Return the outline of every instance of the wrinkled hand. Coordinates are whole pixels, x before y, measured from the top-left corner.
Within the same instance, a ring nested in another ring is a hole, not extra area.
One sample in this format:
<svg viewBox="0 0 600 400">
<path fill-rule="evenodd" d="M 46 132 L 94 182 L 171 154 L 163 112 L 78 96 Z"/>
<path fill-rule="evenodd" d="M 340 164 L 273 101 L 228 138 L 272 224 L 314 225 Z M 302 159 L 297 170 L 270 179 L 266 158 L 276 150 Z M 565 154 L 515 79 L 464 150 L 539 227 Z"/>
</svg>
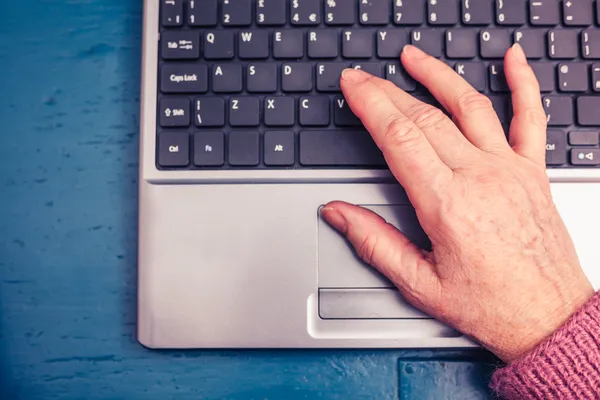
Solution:
<svg viewBox="0 0 600 400">
<path fill-rule="evenodd" d="M 545 166 L 546 119 L 541 102 L 538 83 L 520 48 L 517 44 L 506 53 L 505 72 L 512 94 L 513 115 L 508 142 L 490 100 L 476 91 L 447 65 L 412 46 L 405 47 L 401 57 L 406 70 L 427 88 L 453 117 L 449 118 L 439 110 L 417 100 L 391 83 L 360 71 L 344 70 L 341 81 L 342 89 L 351 109 L 362 121 L 383 153 L 392 172 L 403 187 L 416 210 L 420 223 L 432 242 L 432 252 L 421 251 L 400 232 L 371 211 L 339 201 L 330 203 L 322 209 L 322 216 L 334 227 L 344 234 L 362 258 L 392 281 L 411 304 L 475 339 L 507 363 L 519 358 L 551 334 L 593 295 L 594 291 L 581 268 L 570 236 L 553 202 Z"/>
</svg>

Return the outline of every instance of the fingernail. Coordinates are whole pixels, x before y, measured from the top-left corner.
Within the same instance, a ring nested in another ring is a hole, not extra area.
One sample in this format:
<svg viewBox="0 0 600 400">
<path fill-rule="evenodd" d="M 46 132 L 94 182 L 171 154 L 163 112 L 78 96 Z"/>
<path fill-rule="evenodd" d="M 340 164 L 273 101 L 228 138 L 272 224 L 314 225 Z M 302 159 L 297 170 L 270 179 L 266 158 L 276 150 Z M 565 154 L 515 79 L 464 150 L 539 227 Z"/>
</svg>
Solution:
<svg viewBox="0 0 600 400">
<path fill-rule="evenodd" d="M 320 209 L 320 213 L 323 218 L 331 225 L 337 230 L 343 233 L 346 233 L 347 227 L 347 222 L 343 215 L 338 211 L 334 208 L 325 206 Z"/>
<path fill-rule="evenodd" d="M 520 44 L 516 43 L 512 46 L 513 55 L 514 53 L 515 60 L 521 64 L 527 64 L 527 60 L 524 52 Z"/>
<path fill-rule="evenodd" d="M 412 45 L 405 45 L 403 48 L 403 53 L 410 58 L 416 60 L 423 59 L 428 56 L 427 55 L 427 54 L 417 47 Z"/>
<path fill-rule="evenodd" d="M 351 68 L 347 68 L 342 71 L 342 78 L 347 82 L 352 84 L 356 84 L 364 82 L 372 76 L 361 70 Z"/>
</svg>

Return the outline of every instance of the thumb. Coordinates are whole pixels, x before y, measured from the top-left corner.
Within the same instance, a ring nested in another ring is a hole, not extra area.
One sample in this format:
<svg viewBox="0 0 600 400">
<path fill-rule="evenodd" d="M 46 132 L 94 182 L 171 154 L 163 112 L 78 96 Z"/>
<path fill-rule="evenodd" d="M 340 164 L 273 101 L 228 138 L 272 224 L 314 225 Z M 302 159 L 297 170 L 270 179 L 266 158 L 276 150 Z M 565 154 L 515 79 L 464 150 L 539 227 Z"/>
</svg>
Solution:
<svg viewBox="0 0 600 400">
<path fill-rule="evenodd" d="M 413 305 L 427 311 L 435 303 L 441 291 L 440 283 L 433 264 L 427 259 L 427 253 L 423 252 L 395 227 L 387 222 L 380 216 L 370 210 L 343 202 L 337 201 L 326 204 L 320 211 L 322 217 L 334 228 L 342 233 L 352 245 L 360 258 L 375 268 L 397 286 L 401 294 Z"/>
</svg>

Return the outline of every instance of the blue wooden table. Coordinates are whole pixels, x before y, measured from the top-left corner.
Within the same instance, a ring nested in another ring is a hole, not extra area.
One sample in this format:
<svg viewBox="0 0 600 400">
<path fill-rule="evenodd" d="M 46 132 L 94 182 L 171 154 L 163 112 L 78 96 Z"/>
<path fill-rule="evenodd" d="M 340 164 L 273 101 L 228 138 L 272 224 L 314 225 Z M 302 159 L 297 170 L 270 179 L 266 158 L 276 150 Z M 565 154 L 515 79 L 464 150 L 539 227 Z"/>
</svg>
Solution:
<svg viewBox="0 0 600 400">
<path fill-rule="evenodd" d="M 494 359 L 482 351 L 355 350 L 351 351 L 150 351 L 135 340 L 136 312 L 136 242 L 141 16 L 142 0 L 33 0 L 29 1 L 3 1 L 0 28 L 0 399 L 9 399 L 373 399 L 477 399 L 490 397 L 485 385 Z"/>
</svg>

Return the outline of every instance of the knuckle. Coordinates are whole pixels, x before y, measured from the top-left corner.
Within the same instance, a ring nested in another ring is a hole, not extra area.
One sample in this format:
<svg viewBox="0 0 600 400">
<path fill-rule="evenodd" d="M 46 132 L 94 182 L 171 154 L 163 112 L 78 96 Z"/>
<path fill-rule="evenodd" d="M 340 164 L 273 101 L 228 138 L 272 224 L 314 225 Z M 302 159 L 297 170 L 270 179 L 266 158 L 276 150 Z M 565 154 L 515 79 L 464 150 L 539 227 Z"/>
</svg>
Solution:
<svg viewBox="0 0 600 400">
<path fill-rule="evenodd" d="M 440 110 L 438 108 L 426 105 L 419 108 L 419 111 L 415 112 L 414 120 L 415 124 L 423 129 L 440 129 L 446 125 L 448 121 L 449 121 L 444 113 Z"/>
<path fill-rule="evenodd" d="M 396 115 L 391 117 L 386 126 L 384 133 L 384 142 L 386 146 L 392 146 L 396 147 L 400 146 L 405 147 L 417 141 L 419 134 L 416 126 L 410 121 L 403 117 Z"/>
<path fill-rule="evenodd" d="M 466 115 L 475 111 L 484 110 L 489 111 L 493 110 L 493 106 L 491 100 L 486 96 L 480 93 L 472 91 L 467 91 L 458 96 L 456 100 L 456 107 L 462 115 Z"/>
<path fill-rule="evenodd" d="M 358 256 L 369 265 L 373 265 L 374 258 L 377 250 L 377 239 L 375 235 L 367 235 L 362 241 L 359 245 L 357 249 Z"/>
</svg>

